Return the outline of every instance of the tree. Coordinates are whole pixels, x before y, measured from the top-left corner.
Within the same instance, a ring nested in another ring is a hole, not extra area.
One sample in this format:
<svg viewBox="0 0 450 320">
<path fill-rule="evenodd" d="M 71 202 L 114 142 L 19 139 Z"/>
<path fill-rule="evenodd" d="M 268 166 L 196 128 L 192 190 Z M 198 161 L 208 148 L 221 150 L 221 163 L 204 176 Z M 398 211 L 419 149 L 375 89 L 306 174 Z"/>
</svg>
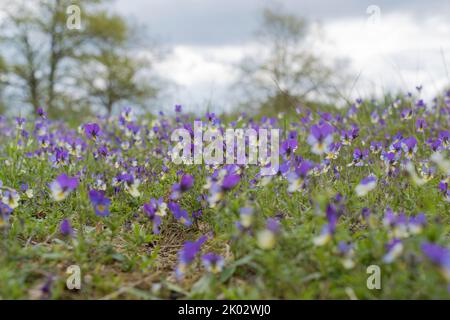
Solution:
<svg viewBox="0 0 450 320">
<path fill-rule="evenodd" d="M 307 100 L 316 95 L 329 96 L 336 93 L 335 79 L 336 71 L 334 66 L 326 65 L 319 56 L 312 51 L 306 39 L 308 32 L 308 25 L 303 19 L 291 14 L 282 13 L 266 8 L 263 12 L 263 22 L 256 34 L 256 38 L 259 51 L 257 56 L 246 56 L 239 65 L 241 76 L 238 84 L 250 98 L 250 102 L 255 102 L 259 105 L 267 105 L 277 109 L 284 109 L 293 106 L 299 102 Z"/>
<path fill-rule="evenodd" d="M 78 80 L 80 87 L 84 88 L 91 103 L 103 106 L 109 114 L 113 111 L 114 106 L 120 103 L 129 103 L 143 106 L 148 99 L 156 96 L 157 90 L 156 86 L 149 83 L 153 82 L 149 75 L 151 63 L 147 57 L 139 55 L 132 50 L 133 42 L 137 40 L 131 35 L 136 33 L 120 16 L 102 12 L 95 16 L 88 17 L 86 31 L 89 36 L 90 50 L 84 55 Z"/>
<path fill-rule="evenodd" d="M 6 11 L 8 16 L 5 26 L 1 31 L 9 45 L 8 64 L 10 65 L 7 85 L 14 88 L 15 96 L 31 105 L 34 110 L 42 106 L 46 108 L 51 116 L 67 114 L 69 110 L 86 109 L 87 104 L 98 100 L 110 112 L 114 104 L 120 101 L 136 102 L 155 94 L 155 88 L 140 83 L 142 70 L 146 70 L 149 64 L 131 54 L 129 45 L 137 31 L 132 32 L 127 22 L 120 15 L 110 15 L 104 6 L 107 0 L 39 0 L 32 5 L 25 1 L 20 1 L 7 7 Z M 68 27 L 69 13 L 67 9 L 74 5 L 80 7 L 82 25 L 81 29 L 72 29 Z M 104 90 L 96 85 L 102 82 L 106 85 Z M 99 70 L 99 74 L 93 74 L 92 70 Z"/>
</svg>

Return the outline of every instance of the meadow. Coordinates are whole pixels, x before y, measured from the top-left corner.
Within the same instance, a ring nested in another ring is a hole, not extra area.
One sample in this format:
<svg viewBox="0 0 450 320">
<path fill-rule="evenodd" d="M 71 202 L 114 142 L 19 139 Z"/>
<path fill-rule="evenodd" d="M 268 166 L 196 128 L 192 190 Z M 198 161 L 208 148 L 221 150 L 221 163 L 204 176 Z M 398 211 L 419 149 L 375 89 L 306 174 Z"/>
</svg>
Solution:
<svg viewBox="0 0 450 320">
<path fill-rule="evenodd" d="M 45 108 L 27 117 L 1 117 L 0 122 L 0 299 L 419 299 L 447 299 L 450 295 L 450 157 L 450 90 L 430 102 L 421 100 L 419 87 L 416 92 L 405 94 L 393 100 L 358 99 L 343 109 L 302 105 L 273 117 L 240 113 L 224 116 L 208 113 L 199 116 L 186 113 L 178 105 L 172 113 L 143 114 L 127 108 L 114 117 L 97 116 L 76 125 L 47 117 Z M 170 138 L 174 129 L 183 128 L 192 133 L 194 120 L 203 120 L 203 127 L 222 132 L 228 128 L 280 129 L 279 168 L 275 175 L 263 176 L 259 165 L 238 165 L 174 164 L 170 157 L 173 144 Z M 81 273 L 80 289 L 69 290 L 67 267 L 78 266 Z"/>
</svg>

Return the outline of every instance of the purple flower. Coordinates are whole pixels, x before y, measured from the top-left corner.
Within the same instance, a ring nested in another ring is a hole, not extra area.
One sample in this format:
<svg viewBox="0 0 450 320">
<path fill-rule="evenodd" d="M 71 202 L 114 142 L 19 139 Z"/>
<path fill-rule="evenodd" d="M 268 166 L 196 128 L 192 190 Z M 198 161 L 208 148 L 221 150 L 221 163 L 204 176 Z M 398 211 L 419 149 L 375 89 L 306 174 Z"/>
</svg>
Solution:
<svg viewBox="0 0 450 320">
<path fill-rule="evenodd" d="M 383 257 L 383 261 L 388 264 L 393 262 L 396 258 L 400 256 L 403 251 L 403 245 L 400 239 L 394 238 L 387 245 L 386 243 L 386 248 L 387 254 Z"/>
<path fill-rule="evenodd" d="M 222 182 L 221 188 L 225 191 L 228 191 L 235 187 L 239 182 L 240 180 L 240 176 L 236 174 L 230 174 L 226 176 L 225 176 Z"/>
<path fill-rule="evenodd" d="M 76 177 L 70 177 L 65 174 L 61 174 L 61 175 L 57 177 L 55 181 L 54 181 L 50 184 L 50 188 L 52 195 L 53 199 L 56 201 L 61 201 L 65 199 L 71 192 L 77 188 L 78 184 L 78 178 Z"/>
<path fill-rule="evenodd" d="M 0 227 L 7 224 L 9 219 L 10 213 L 11 215 L 12 210 L 9 206 L 0 201 Z"/>
<path fill-rule="evenodd" d="M 421 248 L 423 253 L 429 260 L 440 268 L 442 273 L 446 279 L 450 282 L 450 249 L 445 247 L 440 246 L 432 243 L 423 243 Z"/>
<path fill-rule="evenodd" d="M 282 142 L 280 152 L 281 155 L 285 155 L 288 157 L 295 152 L 298 147 L 298 142 L 296 138 L 291 138 Z"/>
<path fill-rule="evenodd" d="M 63 236 L 68 236 L 73 234 L 73 230 L 70 223 L 68 219 L 63 219 L 60 225 L 60 231 Z"/>
<path fill-rule="evenodd" d="M 172 186 L 172 190 L 171 199 L 175 200 L 179 199 L 182 194 L 183 193 L 191 189 L 194 183 L 194 179 L 191 175 L 187 174 L 184 174 L 181 179 L 179 184 L 178 182 Z"/>
<path fill-rule="evenodd" d="M 276 241 L 276 236 L 279 232 L 280 228 L 280 224 L 278 220 L 273 218 L 268 218 L 266 224 L 266 228 L 257 233 L 257 241 L 260 248 L 266 250 L 272 249 L 275 245 Z"/>
<path fill-rule="evenodd" d="M 155 214 L 162 217 L 166 215 L 167 206 L 165 202 L 164 202 L 162 197 L 157 200 L 153 198 L 152 198 L 149 203 L 145 203 L 143 207 L 145 212 L 148 214 Z"/>
<path fill-rule="evenodd" d="M 192 223 L 186 210 L 181 209 L 179 205 L 176 203 L 172 202 L 168 204 L 168 206 L 175 218 L 175 219 L 179 221 L 186 226 L 190 226 Z"/>
<path fill-rule="evenodd" d="M 406 157 L 409 159 L 411 159 L 416 151 L 417 151 L 417 141 L 415 137 L 413 136 L 412 136 L 402 140 L 402 148 L 405 153 Z"/>
<path fill-rule="evenodd" d="M 99 125 L 96 123 L 88 123 L 84 125 L 85 134 L 87 138 L 96 141 L 98 137 L 102 135 L 102 132 Z"/>
<path fill-rule="evenodd" d="M 160 233 L 159 228 L 162 222 L 161 216 L 160 212 L 158 215 L 159 210 L 160 210 L 159 206 L 162 206 L 163 202 L 161 197 L 161 203 L 159 203 L 159 199 L 157 202 L 155 199 L 151 199 L 151 202 L 149 203 L 144 204 L 143 208 L 152 225 L 153 231 L 154 234 L 158 234 Z M 165 214 L 165 209 L 164 211 L 164 216 Z"/>
<path fill-rule="evenodd" d="M 36 114 L 40 117 L 44 119 L 46 119 L 47 113 L 45 112 L 44 111 L 40 106 L 37 110 Z"/>
<path fill-rule="evenodd" d="M 325 245 L 327 243 L 331 240 L 334 233 L 336 229 L 337 222 L 339 217 L 339 213 L 337 212 L 336 207 L 332 204 L 328 204 L 327 207 L 326 211 L 326 215 L 328 222 L 327 224 L 323 225 L 320 235 L 319 235 L 313 239 L 314 245 L 319 246 Z"/>
<path fill-rule="evenodd" d="M 190 241 L 185 241 L 183 248 L 179 251 L 178 258 L 178 265 L 176 271 L 177 277 L 180 278 L 184 275 L 187 269 L 188 265 L 192 263 L 197 255 L 200 251 L 201 247 L 208 238 L 205 236 L 201 236 L 198 240 L 194 242 Z"/>
<path fill-rule="evenodd" d="M 355 190 L 358 196 L 364 196 L 366 195 L 376 187 L 377 183 L 377 179 L 375 176 L 371 175 L 369 175 L 361 180 L 361 182 L 356 186 Z"/>
<path fill-rule="evenodd" d="M 203 255 L 201 259 L 204 266 L 208 271 L 214 273 L 218 273 L 222 271 L 225 264 L 224 259 L 222 256 L 212 253 L 208 253 L 204 255 Z"/>
<path fill-rule="evenodd" d="M 107 216 L 110 214 L 109 209 L 110 203 L 111 203 L 109 199 L 105 197 L 105 195 L 104 191 L 90 190 L 89 193 L 89 197 L 92 204 L 94 208 L 96 215 L 100 216 L 102 217 Z"/>
<path fill-rule="evenodd" d="M 176 106 L 175 104 L 175 112 L 179 113 L 182 112 L 182 105 L 177 104 Z"/>
<path fill-rule="evenodd" d="M 364 165 L 364 161 L 368 158 L 369 152 L 367 149 L 362 150 L 362 151 L 358 148 L 356 148 L 353 153 L 353 161 L 347 166 L 353 166 L 351 165 L 358 166 L 362 166 Z"/>
<path fill-rule="evenodd" d="M 424 119 L 420 118 L 419 117 L 416 121 L 416 127 L 417 131 L 421 133 L 424 132 L 424 129 L 427 128 L 427 124 Z"/>
<path fill-rule="evenodd" d="M 310 130 L 310 134 L 307 139 L 308 144 L 312 147 L 312 153 L 320 155 L 329 151 L 329 147 L 333 140 L 332 135 L 335 129 L 331 125 L 326 122 L 322 123 L 324 124 L 318 125 L 313 125 Z"/>
</svg>

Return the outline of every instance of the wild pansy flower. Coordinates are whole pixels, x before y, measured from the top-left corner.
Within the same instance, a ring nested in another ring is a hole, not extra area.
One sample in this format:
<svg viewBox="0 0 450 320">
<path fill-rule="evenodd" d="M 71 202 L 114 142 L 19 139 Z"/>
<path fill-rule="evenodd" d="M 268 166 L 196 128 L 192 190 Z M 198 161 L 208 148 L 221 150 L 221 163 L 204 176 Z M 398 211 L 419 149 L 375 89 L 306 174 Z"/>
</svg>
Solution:
<svg viewBox="0 0 450 320">
<path fill-rule="evenodd" d="M 50 185 L 50 188 L 52 196 L 55 201 L 61 201 L 65 199 L 71 192 L 77 188 L 78 184 L 78 178 L 76 177 L 70 177 L 65 174 L 62 174 L 56 178 Z"/>
<path fill-rule="evenodd" d="M 243 207 L 239 210 L 240 214 L 240 219 L 236 224 L 237 227 L 239 231 L 244 232 L 249 232 L 251 229 L 252 224 L 253 226 L 253 214 L 254 210 L 252 207 L 248 206 L 249 207 Z"/>
<path fill-rule="evenodd" d="M 336 142 L 338 143 L 331 143 L 329 149 L 329 150 L 326 155 L 326 159 L 333 160 L 337 159 L 342 145 L 340 142 Z"/>
<path fill-rule="evenodd" d="M 405 153 L 405 155 L 408 159 L 412 159 L 414 155 L 414 154 L 417 150 L 417 141 L 415 137 L 413 136 L 412 136 L 402 140 L 402 148 Z"/>
<path fill-rule="evenodd" d="M 445 148 L 449 148 L 450 146 L 450 132 L 446 130 L 439 132 L 439 140 L 440 140 L 443 147 Z"/>
<path fill-rule="evenodd" d="M 161 225 L 162 221 L 161 215 L 157 214 L 158 210 L 155 208 L 155 204 L 150 203 L 146 203 L 143 207 L 144 213 L 146 214 L 150 221 L 152 225 L 153 232 L 154 234 L 158 234 L 160 233 L 159 226 Z M 165 210 L 164 213 L 165 215 Z"/>
<path fill-rule="evenodd" d="M 159 198 L 158 200 L 152 198 L 149 203 L 145 203 L 144 206 L 144 210 L 148 213 L 153 213 L 157 215 L 162 217 L 166 215 L 167 213 L 167 205 L 163 200 L 163 198 Z"/>
<path fill-rule="evenodd" d="M 220 272 L 222 271 L 225 264 L 225 261 L 223 257 L 219 255 L 212 253 L 207 253 L 201 257 L 202 263 L 206 270 L 215 274 Z"/>
<path fill-rule="evenodd" d="M 177 183 L 172 186 L 172 190 L 171 199 L 175 200 L 179 199 L 182 194 L 183 193 L 191 189 L 194 183 L 194 177 L 188 174 L 184 174 L 181 178 L 179 183 Z"/>
<path fill-rule="evenodd" d="M 388 171 L 397 164 L 399 159 L 400 159 L 401 153 L 397 153 L 392 151 L 383 151 L 380 158 L 383 160 L 386 166 L 387 171 Z"/>
<path fill-rule="evenodd" d="M 3 226 L 7 225 L 10 215 L 13 210 L 6 204 L 1 201 L 0 202 L 0 228 Z"/>
<path fill-rule="evenodd" d="M 63 220 L 60 225 L 60 233 L 64 236 L 69 236 L 73 234 L 73 230 L 70 223 L 68 219 L 63 219 Z"/>
<path fill-rule="evenodd" d="M 402 110 L 402 111 L 400 115 L 401 120 L 408 120 L 412 118 L 413 111 L 411 110 L 413 109 L 406 109 Z"/>
<path fill-rule="evenodd" d="M 350 243 L 347 243 L 341 240 L 338 244 L 338 250 L 339 254 L 341 257 L 341 262 L 344 268 L 347 269 L 352 269 L 355 265 L 355 263 L 353 259 L 354 257 L 354 245 Z"/>
<path fill-rule="evenodd" d="M 440 181 L 438 186 L 444 197 L 447 202 L 450 202 L 450 176 L 445 179 Z"/>
<path fill-rule="evenodd" d="M 450 249 L 445 247 L 440 246 L 436 244 L 426 242 L 421 246 L 422 251 L 427 258 L 434 264 L 439 267 L 440 270 L 445 279 L 450 283 Z"/>
<path fill-rule="evenodd" d="M 386 253 L 384 257 L 383 258 L 383 262 L 387 264 L 391 263 L 401 255 L 403 251 L 403 245 L 400 239 L 394 238 L 386 245 Z"/>
<path fill-rule="evenodd" d="M 294 154 L 298 147 L 298 143 L 297 138 L 291 138 L 284 140 L 281 145 L 280 152 L 281 155 L 287 158 L 288 158 L 293 154 Z"/>
<path fill-rule="evenodd" d="M 259 247 L 264 250 L 268 250 L 273 249 L 276 243 L 276 235 L 279 233 L 280 229 L 280 224 L 278 220 L 273 218 L 268 218 L 267 220 L 265 229 L 262 230 L 258 232 L 257 237 L 257 242 Z"/>
<path fill-rule="evenodd" d="M 422 179 L 426 182 L 427 182 L 434 178 L 436 172 L 436 168 L 432 166 L 430 166 L 428 161 L 425 161 L 421 163 L 421 166 L 419 166 L 418 170 L 420 174 Z"/>
<path fill-rule="evenodd" d="M 140 197 L 141 193 L 140 194 L 139 187 L 141 182 L 140 179 L 134 178 L 132 175 L 128 174 L 123 174 L 122 177 L 124 182 L 125 188 L 125 189 L 132 197 L 136 198 Z"/>
<path fill-rule="evenodd" d="M 36 113 L 38 116 L 39 117 L 43 119 L 46 119 L 47 115 L 47 113 L 42 109 L 44 108 L 39 107 L 36 112 Z"/>
<path fill-rule="evenodd" d="M 374 124 L 378 123 L 380 119 L 379 115 L 377 111 L 373 111 L 371 114 L 371 118 L 370 116 L 372 124 Z"/>
<path fill-rule="evenodd" d="M 23 191 L 27 197 L 27 198 L 31 199 L 35 196 L 34 195 L 33 189 L 29 188 L 28 184 L 22 184 L 21 189 L 22 193 Z"/>
<path fill-rule="evenodd" d="M 16 129 L 19 130 L 23 130 L 24 126 L 25 122 L 26 124 L 26 119 L 22 117 L 16 117 L 15 119 L 16 125 Z"/>
<path fill-rule="evenodd" d="M 446 175 L 450 175 L 450 160 L 446 159 L 443 154 L 442 152 L 436 152 L 431 155 L 430 160 L 435 163 L 442 172 Z"/>
<path fill-rule="evenodd" d="M 376 187 L 377 183 L 377 179 L 374 175 L 370 175 L 362 179 L 360 183 L 356 186 L 355 191 L 358 196 L 361 197 L 366 195 Z"/>
<path fill-rule="evenodd" d="M 178 278 L 182 278 L 186 272 L 189 265 L 193 262 L 197 255 L 200 251 L 202 245 L 206 242 L 207 238 L 206 236 L 202 236 L 196 242 L 190 241 L 185 241 L 183 248 L 179 251 L 178 256 L 178 265 L 176 270 L 176 274 Z"/>
<path fill-rule="evenodd" d="M 349 130 L 345 130 L 341 132 L 341 141 L 342 145 L 351 145 L 352 141 L 356 139 L 359 135 L 359 128 L 354 126 L 353 128 Z"/>
<path fill-rule="evenodd" d="M 171 211 L 176 220 L 183 224 L 183 225 L 188 226 L 192 225 L 192 221 L 190 219 L 188 214 L 186 210 L 182 209 L 181 208 L 178 204 L 174 202 L 170 202 L 168 205 L 168 207 Z"/>
<path fill-rule="evenodd" d="M 383 149 L 383 145 L 382 142 L 372 141 L 371 140 L 370 147 L 370 151 L 375 154 L 377 154 Z"/>
<path fill-rule="evenodd" d="M 133 111 L 131 107 L 125 107 L 121 113 L 121 118 L 127 122 L 133 122 L 135 120 Z"/>
<path fill-rule="evenodd" d="M 416 172 L 416 169 L 412 161 L 408 161 L 405 166 L 405 169 L 408 174 L 415 185 L 420 186 L 426 183 L 426 181 L 418 176 Z"/>
<path fill-rule="evenodd" d="M 364 165 L 364 161 L 368 158 L 369 152 L 367 149 L 362 150 L 362 151 L 358 148 L 356 148 L 353 153 L 353 161 L 347 165 L 348 167 L 351 166 L 362 166 Z"/>
<path fill-rule="evenodd" d="M 105 192 L 103 191 L 98 191 L 93 189 L 89 191 L 89 197 L 92 204 L 94 208 L 96 215 L 100 216 L 102 217 L 107 216 L 110 214 L 109 209 L 109 207 L 111 203 L 109 199 L 105 197 Z"/>
<path fill-rule="evenodd" d="M 95 141 L 102 135 L 102 132 L 99 125 L 96 123 L 88 123 L 84 125 L 85 134 L 88 139 L 91 139 Z"/>
<path fill-rule="evenodd" d="M 229 191 L 235 187 L 240 181 L 240 176 L 237 174 L 226 174 L 221 181 L 212 182 L 210 188 L 208 199 L 209 204 L 211 208 L 215 207 L 219 201 L 223 199 L 225 193 Z"/>
<path fill-rule="evenodd" d="M 426 128 L 427 128 L 427 124 L 423 118 L 417 118 L 416 123 L 415 122 L 416 129 L 419 133 L 423 133 Z"/>
<path fill-rule="evenodd" d="M 182 111 L 182 105 L 177 104 L 176 106 L 175 104 L 175 112 L 177 113 L 181 113 Z"/>
<path fill-rule="evenodd" d="M 312 151 L 314 154 L 321 155 L 329 151 L 329 147 L 333 141 L 333 136 L 334 129 L 331 125 L 326 122 L 322 122 L 324 123 L 317 125 L 313 125 L 310 130 L 310 134 L 307 139 L 307 143 L 312 147 Z"/>
<path fill-rule="evenodd" d="M 339 216 L 335 206 L 332 204 L 328 204 L 326 210 L 326 215 L 328 222 L 328 223 L 322 226 L 322 229 L 320 235 L 316 236 L 313 240 L 314 245 L 317 246 L 322 246 L 326 244 L 331 240 L 336 228 L 337 223 Z"/>
<path fill-rule="evenodd" d="M 2 202 L 12 209 L 14 209 L 18 207 L 19 205 L 20 196 L 18 192 L 16 190 L 12 189 L 9 189 L 0 194 L 2 197 L 1 202 Z"/>
<path fill-rule="evenodd" d="M 289 183 L 289 185 L 287 191 L 290 193 L 296 192 L 305 186 L 305 180 L 306 178 L 309 174 L 314 165 L 313 163 L 307 160 L 303 160 L 295 170 L 295 171 L 291 172 L 287 175 L 287 179 Z"/>
<path fill-rule="evenodd" d="M 427 221 L 426 220 L 425 214 L 421 213 L 418 214 L 418 215 L 410 217 L 409 219 L 408 226 L 409 232 L 412 234 L 420 234 L 425 226 L 426 226 Z"/>
</svg>

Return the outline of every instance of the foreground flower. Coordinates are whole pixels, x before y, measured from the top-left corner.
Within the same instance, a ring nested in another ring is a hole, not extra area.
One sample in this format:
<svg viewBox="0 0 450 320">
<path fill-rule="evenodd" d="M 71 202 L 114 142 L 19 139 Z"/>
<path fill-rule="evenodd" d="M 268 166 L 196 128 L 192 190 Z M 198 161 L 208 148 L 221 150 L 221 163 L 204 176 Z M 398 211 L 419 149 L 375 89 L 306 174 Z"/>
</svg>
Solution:
<svg viewBox="0 0 450 320">
<path fill-rule="evenodd" d="M 234 188 L 240 181 L 240 176 L 236 174 L 227 174 L 223 179 L 221 183 L 213 183 L 210 188 L 210 192 L 208 197 L 208 201 L 211 208 L 214 208 L 220 200 L 222 200 L 226 192 L 227 192 Z"/>
<path fill-rule="evenodd" d="M 375 188 L 377 184 L 377 180 L 375 176 L 371 175 L 369 175 L 369 176 L 361 180 L 361 182 L 356 186 L 355 191 L 357 195 L 361 197 L 366 195 Z"/>
<path fill-rule="evenodd" d="M 389 242 L 386 246 L 387 254 L 383 257 L 383 261 L 388 264 L 392 263 L 396 258 L 400 256 L 403 251 L 403 245 L 400 239 L 395 238 Z"/>
<path fill-rule="evenodd" d="M 70 220 L 65 219 L 61 222 L 60 227 L 60 231 L 63 236 L 68 236 L 73 234 L 73 230 L 69 221 Z"/>
<path fill-rule="evenodd" d="M 260 248 L 266 250 L 273 249 L 276 243 L 276 235 L 279 233 L 280 225 L 279 221 L 275 219 L 271 218 L 269 218 L 266 224 L 266 228 L 258 233 L 257 236 L 257 241 Z"/>
<path fill-rule="evenodd" d="M 313 241 L 314 245 L 318 246 L 322 246 L 326 244 L 330 241 L 331 241 L 333 235 L 335 231 L 338 219 L 338 213 L 336 210 L 335 206 L 331 204 L 329 204 L 326 210 L 326 214 L 328 222 L 327 224 L 323 225 L 320 235 L 319 235 L 313 239 Z"/>
<path fill-rule="evenodd" d="M 171 202 L 168 206 L 175 218 L 177 220 L 186 226 L 188 226 L 192 225 L 192 221 L 190 219 L 188 214 L 186 210 L 181 209 L 181 208 L 177 203 Z"/>
<path fill-rule="evenodd" d="M 338 245 L 339 254 L 341 255 L 341 262 L 344 268 L 347 269 L 351 269 L 355 266 L 355 262 L 353 261 L 354 253 L 354 248 L 353 244 L 344 242 L 345 241 L 340 241 Z"/>
<path fill-rule="evenodd" d="M 160 233 L 159 228 L 162 222 L 161 216 L 162 215 L 158 214 L 158 210 L 151 201 L 151 203 L 147 203 L 143 205 L 144 213 L 146 214 L 150 221 L 152 225 L 153 232 L 154 234 L 158 234 Z M 165 209 L 164 211 L 164 216 L 165 214 Z"/>
<path fill-rule="evenodd" d="M 12 209 L 14 209 L 18 207 L 19 205 L 20 196 L 17 191 L 16 191 L 12 189 L 10 190 L 4 191 L 2 197 L 1 201 L 5 204 Z"/>
<path fill-rule="evenodd" d="M 84 125 L 85 134 L 87 138 L 96 141 L 98 137 L 102 135 L 102 132 L 99 125 L 95 123 L 88 123 Z"/>
<path fill-rule="evenodd" d="M 329 147 L 333 141 L 332 135 L 334 130 L 332 126 L 326 122 L 320 125 L 314 125 L 311 127 L 310 134 L 307 139 L 308 144 L 312 147 L 312 151 L 314 154 L 321 155 L 329 151 Z"/>
<path fill-rule="evenodd" d="M 105 197 L 105 195 L 104 191 L 90 190 L 89 193 L 89 197 L 94 208 L 96 215 L 104 217 L 104 216 L 108 216 L 110 213 L 109 211 L 110 201 L 109 199 Z"/>
<path fill-rule="evenodd" d="M 1 227 L 7 224 L 9 219 L 10 213 L 11 215 L 12 210 L 9 206 L 0 201 L 0 227 Z"/>
<path fill-rule="evenodd" d="M 171 200 L 175 200 L 179 199 L 182 194 L 183 193 L 191 189 L 194 183 L 194 179 L 191 175 L 187 174 L 184 174 L 181 179 L 180 182 L 173 185 L 172 189 Z"/>
<path fill-rule="evenodd" d="M 149 214 L 155 214 L 162 217 L 166 215 L 167 208 L 167 204 L 163 201 L 163 198 L 159 198 L 158 200 L 152 198 L 149 203 L 145 203 L 143 207 L 144 207 L 145 212 Z"/>
<path fill-rule="evenodd" d="M 215 273 L 219 273 L 222 271 L 225 264 L 224 258 L 222 256 L 212 253 L 208 253 L 204 255 L 203 255 L 201 259 L 204 266 L 209 272 Z"/>
<path fill-rule="evenodd" d="M 50 184 L 50 188 L 52 196 L 55 201 L 61 201 L 65 199 L 71 192 L 77 188 L 78 184 L 78 178 L 76 177 L 70 177 L 65 174 L 61 174 L 63 175 L 58 176 L 55 181 L 54 181 Z"/>
<path fill-rule="evenodd" d="M 201 236 L 198 240 L 194 242 L 190 241 L 186 241 L 183 247 L 179 252 L 178 257 L 178 265 L 176 270 L 176 274 L 178 278 L 182 278 L 187 270 L 187 268 L 194 260 L 197 255 L 200 251 L 201 247 L 208 238 L 205 236 Z"/>
<path fill-rule="evenodd" d="M 441 272 L 447 281 L 450 282 L 450 249 L 445 247 L 440 246 L 432 243 L 424 243 L 422 246 L 422 251 L 427 257 L 431 262 L 438 266 Z"/>
</svg>

